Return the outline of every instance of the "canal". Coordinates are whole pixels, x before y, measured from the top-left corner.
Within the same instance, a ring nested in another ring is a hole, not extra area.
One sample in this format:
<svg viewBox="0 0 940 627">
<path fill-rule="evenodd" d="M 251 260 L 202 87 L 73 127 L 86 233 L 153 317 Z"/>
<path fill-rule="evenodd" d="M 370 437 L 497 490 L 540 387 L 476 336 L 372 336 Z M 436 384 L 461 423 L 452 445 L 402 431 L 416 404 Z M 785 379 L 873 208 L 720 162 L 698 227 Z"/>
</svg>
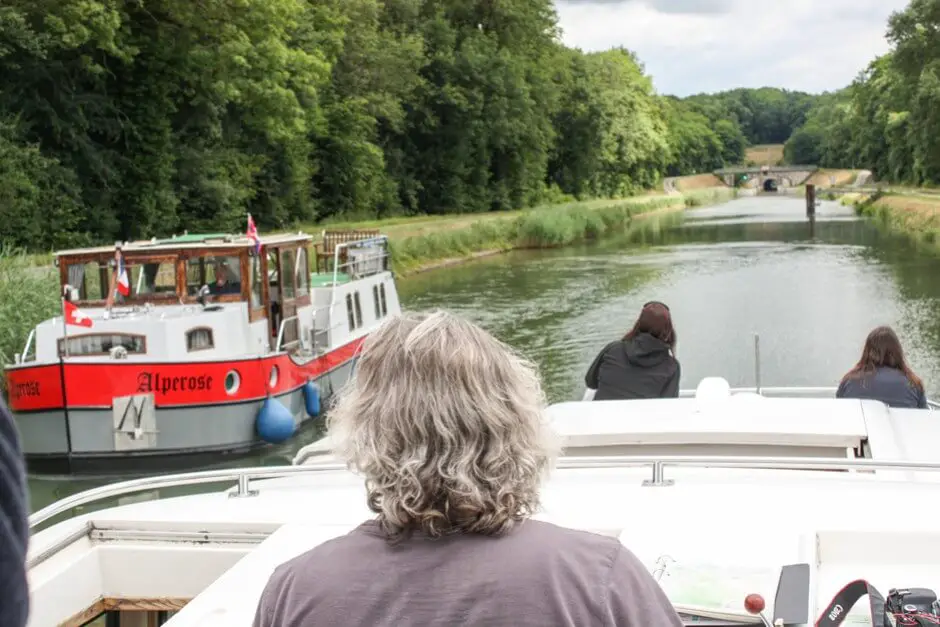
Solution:
<svg viewBox="0 0 940 627">
<path fill-rule="evenodd" d="M 538 363 L 551 402 L 581 398 L 584 372 L 598 351 L 630 328 L 644 301 L 661 300 L 671 307 L 678 338 L 677 355 L 682 367 L 681 389 L 692 388 L 705 376 L 724 376 L 734 387 L 755 385 L 754 334 L 760 334 L 762 386 L 833 386 L 858 358 L 866 334 L 879 323 L 892 325 L 901 337 L 912 367 L 926 382 L 929 396 L 940 397 L 940 259 L 917 251 L 905 238 L 885 233 L 835 202 L 822 202 L 813 226 L 806 220 L 802 198 L 760 196 L 649 220 L 629 235 L 583 246 L 552 250 L 517 251 L 402 279 L 398 285 L 404 309 L 447 308 L 473 319 Z M 104 483 L 104 479 L 35 478 L 29 479 L 34 511 L 63 496 Z M 309 433 L 305 439 L 239 464 L 289 464 L 293 452 L 315 436 Z"/>
</svg>

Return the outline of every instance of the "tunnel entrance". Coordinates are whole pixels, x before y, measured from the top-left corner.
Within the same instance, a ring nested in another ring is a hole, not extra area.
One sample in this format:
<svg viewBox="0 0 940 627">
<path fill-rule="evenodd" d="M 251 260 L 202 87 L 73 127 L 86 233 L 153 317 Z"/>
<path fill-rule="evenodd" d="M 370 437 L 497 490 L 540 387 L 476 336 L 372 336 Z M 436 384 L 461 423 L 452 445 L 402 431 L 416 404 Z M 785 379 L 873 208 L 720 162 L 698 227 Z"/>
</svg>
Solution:
<svg viewBox="0 0 940 627">
<path fill-rule="evenodd" d="M 763 184 L 763 191 L 768 192 L 778 192 L 778 185 L 776 179 L 766 179 Z"/>
</svg>

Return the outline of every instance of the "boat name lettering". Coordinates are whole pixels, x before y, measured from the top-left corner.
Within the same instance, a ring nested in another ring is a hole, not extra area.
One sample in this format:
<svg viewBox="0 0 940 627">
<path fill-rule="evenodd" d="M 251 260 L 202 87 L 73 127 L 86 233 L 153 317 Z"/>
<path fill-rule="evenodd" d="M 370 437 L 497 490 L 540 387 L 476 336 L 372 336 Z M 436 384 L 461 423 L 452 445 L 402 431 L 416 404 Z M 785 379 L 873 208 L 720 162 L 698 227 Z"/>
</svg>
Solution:
<svg viewBox="0 0 940 627">
<path fill-rule="evenodd" d="M 155 392 L 165 394 L 169 392 L 181 392 L 204 391 L 211 390 L 213 377 L 208 375 L 192 375 L 170 376 L 149 372 L 143 372 L 138 375 L 138 392 Z"/>
<path fill-rule="evenodd" d="M 40 396 L 40 384 L 36 381 L 28 381 L 14 384 L 11 391 L 11 395 L 13 399 L 18 399 L 24 397 L 36 397 Z"/>
<path fill-rule="evenodd" d="M 827 618 L 831 621 L 834 621 L 838 616 L 842 614 L 843 610 L 843 606 L 836 604 L 830 612 Z"/>
</svg>

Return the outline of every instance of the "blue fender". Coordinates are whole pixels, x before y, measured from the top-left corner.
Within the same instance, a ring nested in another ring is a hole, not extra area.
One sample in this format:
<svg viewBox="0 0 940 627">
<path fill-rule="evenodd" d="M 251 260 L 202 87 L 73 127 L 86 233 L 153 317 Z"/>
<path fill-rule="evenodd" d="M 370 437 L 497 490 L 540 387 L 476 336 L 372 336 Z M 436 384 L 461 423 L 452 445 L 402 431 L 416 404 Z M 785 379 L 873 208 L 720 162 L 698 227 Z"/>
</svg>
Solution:
<svg viewBox="0 0 940 627">
<path fill-rule="evenodd" d="M 296 426 L 292 412 L 280 402 L 269 395 L 264 402 L 256 418 L 256 430 L 263 441 L 273 444 L 280 444 L 290 439 L 296 431 Z"/>
<path fill-rule="evenodd" d="M 320 395 L 318 386 L 313 381 L 309 381 L 303 386 L 303 391 L 305 402 L 305 406 L 307 414 L 312 417 L 316 417 L 320 414 L 321 408 Z"/>
</svg>

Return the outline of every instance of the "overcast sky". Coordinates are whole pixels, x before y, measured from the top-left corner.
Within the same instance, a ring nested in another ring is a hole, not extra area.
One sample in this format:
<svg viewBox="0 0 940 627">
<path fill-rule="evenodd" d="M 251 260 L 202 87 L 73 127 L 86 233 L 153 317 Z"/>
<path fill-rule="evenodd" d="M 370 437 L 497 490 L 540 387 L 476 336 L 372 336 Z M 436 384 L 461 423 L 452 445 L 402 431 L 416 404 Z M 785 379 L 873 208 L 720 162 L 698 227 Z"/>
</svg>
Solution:
<svg viewBox="0 0 940 627">
<path fill-rule="evenodd" d="M 621 45 L 636 52 L 659 92 L 678 96 L 743 87 L 773 86 L 816 93 L 844 87 L 875 57 L 889 49 L 884 37 L 888 15 L 906 6 L 909 0 L 556 0 L 565 43 L 590 52 Z"/>
</svg>

